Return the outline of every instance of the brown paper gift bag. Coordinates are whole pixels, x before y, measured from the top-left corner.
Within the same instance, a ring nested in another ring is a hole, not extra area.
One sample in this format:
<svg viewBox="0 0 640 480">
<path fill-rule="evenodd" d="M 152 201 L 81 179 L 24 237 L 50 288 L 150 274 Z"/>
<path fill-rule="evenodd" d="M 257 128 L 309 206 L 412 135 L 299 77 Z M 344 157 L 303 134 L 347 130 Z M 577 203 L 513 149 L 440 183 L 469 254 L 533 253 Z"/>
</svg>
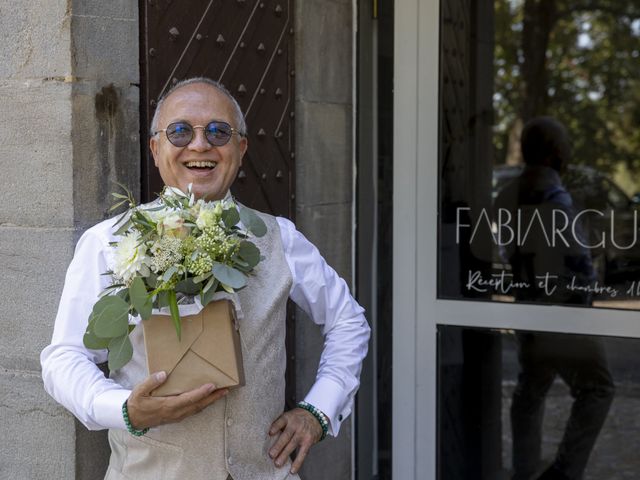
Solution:
<svg viewBox="0 0 640 480">
<path fill-rule="evenodd" d="M 153 315 L 143 322 L 144 339 L 147 356 L 147 365 L 149 374 L 159 371 L 167 372 L 168 377 L 164 384 L 151 392 L 151 396 L 163 396 L 176 395 L 198 387 L 206 383 L 213 383 L 217 388 L 242 386 L 245 382 L 239 333 L 236 329 L 235 309 L 231 301 L 219 300 L 210 303 L 197 314 L 181 317 L 182 327 L 180 342 L 170 315 Z"/>
</svg>

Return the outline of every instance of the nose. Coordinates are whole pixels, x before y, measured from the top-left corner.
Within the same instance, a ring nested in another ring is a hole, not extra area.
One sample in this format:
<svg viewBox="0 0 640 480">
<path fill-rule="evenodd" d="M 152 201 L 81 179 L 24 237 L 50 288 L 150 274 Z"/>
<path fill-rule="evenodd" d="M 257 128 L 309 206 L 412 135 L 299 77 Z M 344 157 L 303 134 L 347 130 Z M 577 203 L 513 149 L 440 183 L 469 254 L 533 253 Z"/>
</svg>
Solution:
<svg viewBox="0 0 640 480">
<path fill-rule="evenodd" d="M 212 146 L 206 138 L 204 131 L 204 127 L 194 127 L 194 132 L 192 140 L 187 147 L 191 150 L 200 152 L 209 150 Z"/>
</svg>

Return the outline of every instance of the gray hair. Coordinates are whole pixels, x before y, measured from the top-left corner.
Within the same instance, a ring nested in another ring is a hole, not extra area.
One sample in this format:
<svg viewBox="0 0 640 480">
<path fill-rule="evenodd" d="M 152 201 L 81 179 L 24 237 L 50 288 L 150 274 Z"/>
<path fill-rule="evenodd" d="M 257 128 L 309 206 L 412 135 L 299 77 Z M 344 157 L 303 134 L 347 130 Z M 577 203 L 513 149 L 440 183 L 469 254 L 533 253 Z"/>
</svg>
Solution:
<svg viewBox="0 0 640 480">
<path fill-rule="evenodd" d="M 207 77 L 194 77 L 177 82 L 166 92 L 159 99 L 151 122 L 150 135 L 153 136 L 157 135 L 159 117 L 164 101 L 174 92 L 180 88 L 193 84 L 204 84 L 212 86 L 227 97 L 231 101 L 234 111 L 236 127 L 242 135 L 246 135 L 247 131 L 246 121 L 243 113 L 237 101 L 224 85 Z"/>
</svg>

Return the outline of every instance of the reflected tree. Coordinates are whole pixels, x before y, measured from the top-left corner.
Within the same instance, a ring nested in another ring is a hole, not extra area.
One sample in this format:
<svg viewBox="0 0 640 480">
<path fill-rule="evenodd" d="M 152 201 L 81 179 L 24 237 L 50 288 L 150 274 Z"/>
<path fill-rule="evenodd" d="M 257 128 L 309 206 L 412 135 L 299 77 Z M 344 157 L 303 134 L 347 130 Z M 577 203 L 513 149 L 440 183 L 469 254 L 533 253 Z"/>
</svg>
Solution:
<svg viewBox="0 0 640 480">
<path fill-rule="evenodd" d="M 640 47 L 640 2 L 625 0 L 496 0 L 495 85 L 494 105 L 496 114 L 496 163 L 520 163 L 518 141 L 523 122 L 537 115 L 552 115 L 568 126 L 573 136 L 575 161 L 610 172 L 623 165 L 631 171 L 640 167 Z"/>
</svg>

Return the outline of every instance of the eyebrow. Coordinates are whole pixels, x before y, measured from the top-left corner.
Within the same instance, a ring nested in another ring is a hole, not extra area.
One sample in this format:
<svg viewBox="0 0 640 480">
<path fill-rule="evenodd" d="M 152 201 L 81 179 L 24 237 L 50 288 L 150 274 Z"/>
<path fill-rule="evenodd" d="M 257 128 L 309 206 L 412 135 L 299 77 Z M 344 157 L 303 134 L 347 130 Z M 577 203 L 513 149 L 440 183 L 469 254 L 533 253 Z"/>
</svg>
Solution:
<svg viewBox="0 0 640 480">
<path fill-rule="evenodd" d="M 174 119 L 176 120 L 171 120 L 166 124 L 169 125 L 175 123 L 186 123 L 192 126 L 194 125 L 189 120 L 183 119 Z M 229 121 L 221 119 L 217 119 L 215 118 L 209 120 L 204 124 L 205 126 L 212 122 L 216 122 L 229 123 Z"/>
</svg>

